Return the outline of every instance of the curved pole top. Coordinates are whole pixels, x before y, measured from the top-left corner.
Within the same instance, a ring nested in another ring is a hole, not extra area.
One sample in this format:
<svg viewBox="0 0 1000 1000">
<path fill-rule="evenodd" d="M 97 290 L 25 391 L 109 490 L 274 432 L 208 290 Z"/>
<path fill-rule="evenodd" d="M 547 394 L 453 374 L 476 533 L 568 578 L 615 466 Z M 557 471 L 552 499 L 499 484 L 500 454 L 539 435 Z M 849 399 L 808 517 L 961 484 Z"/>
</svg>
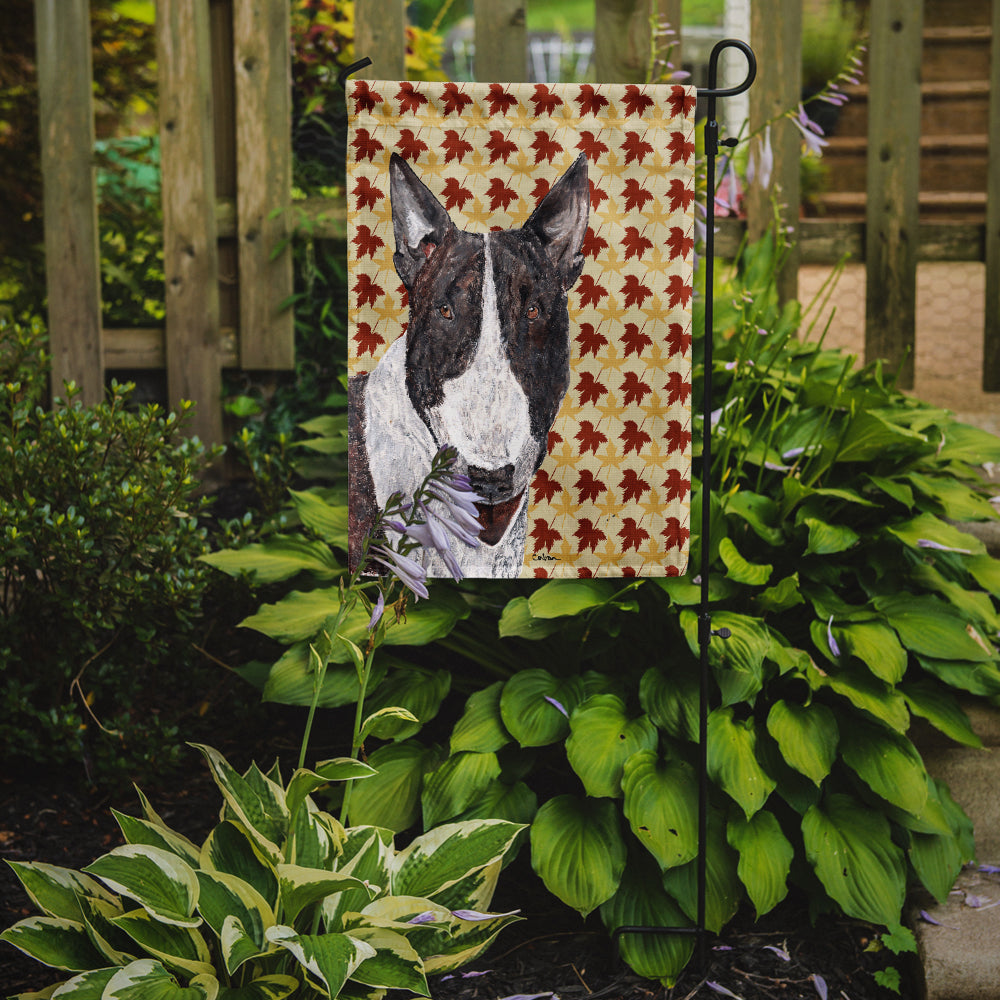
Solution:
<svg viewBox="0 0 1000 1000">
<path fill-rule="evenodd" d="M 744 92 L 752 85 L 756 76 L 757 68 L 756 57 L 750 45 L 739 39 L 723 39 L 714 46 L 710 55 L 709 64 L 709 88 L 698 88 L 698 96 L 711 98 L 735 96 Z M 736 48 L 743 52 L 747 60 L 748 70 L 745 80 L 737 86 L 728 88 L 717 88 L 718 61 L 721 54 L 726 48 Z"/>
</svg>

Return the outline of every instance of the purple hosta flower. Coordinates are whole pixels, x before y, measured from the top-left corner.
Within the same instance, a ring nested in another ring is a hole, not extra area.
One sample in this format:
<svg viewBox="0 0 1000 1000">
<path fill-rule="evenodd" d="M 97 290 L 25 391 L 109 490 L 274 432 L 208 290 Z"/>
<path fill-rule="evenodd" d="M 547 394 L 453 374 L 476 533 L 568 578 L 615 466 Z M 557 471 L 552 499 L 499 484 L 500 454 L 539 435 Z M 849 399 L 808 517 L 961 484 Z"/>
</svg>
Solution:
<svg viewBox="0 0 1000 1000">
<path fill-rule="evenodd" d="M 494 970 L 485 970 L 481 971 L 470 971 L 453 974 L 448 974 L 441 977 L 440 981 L 443 982 L 458 978 L 465 979 L 476 978 L 490 974 Z"/>
<path fill-rule="evenodd" d="M 714 981 L 707 981 L 705 984 L 708 988 L 715 992 L 727 997 L 734 998 L 734 1000 L 742 1000 L 742 998 L 724 986 Z"/>
<path fill-rule="evenodd" d="M 747 180 L 749 184 L 759 183 L 760 187 L 766 190 L 770 185 L 774 164 L 774 156 L 771 141 L 771 126 L 767 125 L 762 136 L 758 136 L 755 142 L 751 144 L 747 168 Z"/>
<path fill-rule="evenodd" d="M 380 589 L 378 597 L 368 624 L 367 629 L 370 632 L 376 628 L 383 615 L 385 606 L 384 595 Z"/>
<path fill-rule="evenodd" d="M 566 709 L 558 700 L 551 696 L 545 695 L 543 699 L 552 705 L 563 715 L 568 718 L 569 714 Z"/>
<path fill-rule="evenodd" d="M 988 864 L 979 865 L 977 870 L 983 873 L 990 874 L 1000 874 L 1000 866 Z"/>
<path fill-rule="evenodd" d="M 425 584 L 426 578 L 426 570 L 414 560 L 383 545 L 376 545 L 371 547 L 370 552 L 373 560 L 377 562 L 396 575 L 399 580 L 418 597 L 428 598 L 429 594 Z"/>
<path fill-rule="evenodd" d="M 813 974 L 810 978 L 812 979 L 814 987 L 821 1000 L 827 1000 L 828 996 L 828 987 L 823 977 L 817 974 Z"/>
<path fill-rule="evenodd" d="M 953 547 L 928 539 L 921 538 L 917 540 L 917 546 L 921 548 L 925 548 L 937 550 L 971 555 L 972 551 L 968 549 Z"/>
<path fill-rule="evenodd" d="M 839 658 L 841 655 L 841 651 L 839 646 L 834 637 L 832 630 L 833 615 L 831 614 L 828 621 L 827 634 L 828 644 L 831 652 L 834 657 Z"/>
<path fill-rule="evenodd" d="M 785 962 L 790 962 L 790 954 L 785 948 L 772 945 L 765 945 L 763 950 L 768 950 L 772 952 Z"/>
<path fill-rule="evenodd" d="M 728 164 L 721 182 L 715 194 L 715 204 L 717 212 L 726 215 L 738 213 L 739 205 L 742 195 L 738 178 L 732 158 L 728 157 Z"/>
<path fill-rule="evenodd" d="M 502 913 L 489 913 L 465 909 L 459 909 L 457 910 L 451 910 L 452 915 L 462 920 L 473 922 L 485 921 L 500 917 L 514 916 L 520 913 L 519 909 Z"/>
<path fill-rule="evenodd" d="M 432 911 L 424 911 L 407 921 L 408 924 L 418 925 L 433 922 L 437 919 L 436 914 Z"/>
<path fill-rule="evenodd" d="M 822 128 L 809 117 L 801 103 L 800 102 L 798 113 L 791 116 L 791 120 L 800 132 L 807 148 L 808 152 L 813 153 L 818 156 L 822 156 L 822 149 L 829 143 L 821 136 L 825 135 Z"/>
</svg>

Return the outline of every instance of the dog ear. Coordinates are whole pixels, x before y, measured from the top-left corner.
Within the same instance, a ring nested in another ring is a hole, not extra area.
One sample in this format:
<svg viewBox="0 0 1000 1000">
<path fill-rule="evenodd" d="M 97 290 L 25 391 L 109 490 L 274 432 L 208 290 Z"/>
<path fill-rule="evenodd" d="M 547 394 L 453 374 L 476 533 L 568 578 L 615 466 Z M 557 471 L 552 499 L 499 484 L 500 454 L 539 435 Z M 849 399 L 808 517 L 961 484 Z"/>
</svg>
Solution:
<svg viewBox="0 0 1000 1000">
<path fill-rule="evenodd" d="M 581 153 L 571 166 L 559 179 L 534 210 L 524 227 L 537 235 L 559 272 L 564 290 L 568 290 L 576 281 L 583 269 L 584 261 L 581 249 L 588 227 L 590 201 L 588 178 L 588 163 L 585 155 Z"/>
<path fill-rule="evenodd" d="M 427 187 L 420 181 L 410 166 L 398 154 L 393 153 L 390 159 L 390 197 L 396 250 L 393 256 L 394 265 L 406 289 L 410 290 L 421 268 L 454 225 L 448 213 Z"/>
</svg>

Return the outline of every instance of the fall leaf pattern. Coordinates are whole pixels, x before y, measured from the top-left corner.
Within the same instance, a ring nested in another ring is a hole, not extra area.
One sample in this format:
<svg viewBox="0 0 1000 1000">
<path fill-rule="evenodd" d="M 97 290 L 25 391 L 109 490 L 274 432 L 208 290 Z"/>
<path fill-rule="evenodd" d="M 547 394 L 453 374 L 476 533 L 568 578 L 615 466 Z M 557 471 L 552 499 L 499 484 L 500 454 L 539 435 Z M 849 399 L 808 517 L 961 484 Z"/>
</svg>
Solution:
<svg viewBox="0 0 1000 1000">
<path fill-rule="evenodd" d="M 387 165 L 393 151 L 406 158 L 462 229 L 477 232 L 521 227 L 543 196 L 582 151 L 587 157 L 591 196 L 589 226 L 582 247 L 584 272 L 569 292 L 571 383 L 548 440 L 549 454 L 531 481 L 523 577 L 672 576 L 685 571 L 690 537 L 691 425 L 691 314 L 694 226 L 694 89 L 678 86 L 352 81 L 349 86 L 348 206 L 350 316 L 349 365 L 352 374 L 371 370 L 391 343 L 405 332 L 408 305 L 392 261 L 394 245 Z"/>
</svg>

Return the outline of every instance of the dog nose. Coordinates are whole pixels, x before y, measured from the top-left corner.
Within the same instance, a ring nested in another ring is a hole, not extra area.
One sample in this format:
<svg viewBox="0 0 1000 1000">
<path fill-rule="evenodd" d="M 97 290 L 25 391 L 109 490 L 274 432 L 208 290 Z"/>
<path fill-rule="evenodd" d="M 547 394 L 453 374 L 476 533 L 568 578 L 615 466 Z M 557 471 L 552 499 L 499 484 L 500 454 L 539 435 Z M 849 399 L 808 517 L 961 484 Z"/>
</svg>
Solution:
<svg viewBox="0 0 1000 1000">
<path fill-rule="evenodd" d="M 513 492 L 514 484 L 514 464 L 509 464 L 495 469 L 487 469 L 469 465 L 468 474 L 473 490 L 479 494 L 489 503 L 494 504 L 510 498 Z"/>
</svg>

